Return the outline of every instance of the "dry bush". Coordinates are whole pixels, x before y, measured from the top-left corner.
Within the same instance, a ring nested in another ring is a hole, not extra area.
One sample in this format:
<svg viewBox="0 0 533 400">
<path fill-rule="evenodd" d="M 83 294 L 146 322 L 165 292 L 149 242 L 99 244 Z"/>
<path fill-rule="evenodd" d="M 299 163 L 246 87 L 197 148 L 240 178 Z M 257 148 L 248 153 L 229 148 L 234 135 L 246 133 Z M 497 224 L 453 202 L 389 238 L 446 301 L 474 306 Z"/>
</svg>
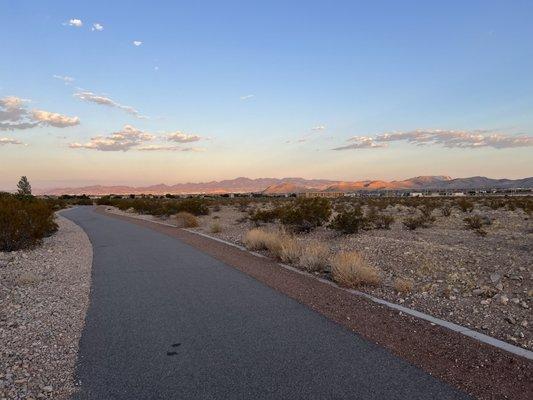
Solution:
<svg viewBox="0 0 533 400">
<path fill-rule="evenodd" d="M 220 223 L 216 222 L 212 224 L 210 229 L 211 233 L 220 233 L 222 231 L 222 227 L 221 227 Z"/>
<path fill-rule="evenodd" d="M 197 218 L 192 214 L 188 212 L 180 212 L 176 214 L 175 219 L 176 217 L 177 226 L 187 228 L 191 228 L 199 226 Z"/>
<path fill-rule="evenodd" d="M 481 236 L 484 236 L 488 233 L 482 227 L 486 224 L 481 216 L 476 214 L 472 216 L 464 218 L 465 226 L 466 229 L 472 230 Z"/>
<path fill-rule="evenodd" d="M 273 253 L 274 257 L 279 257 L 281 253 L 282 243 L 282 235 L 278 232 L 273 232 L 267 231 L 260 229 L 252 229 L 246 233 L 244 239 L 244 243 L 246 247 L 250 250 L 268 250 Z"/>
<path fill-rule="evenodd" d="M 394 281 L 393 286 L 396 291 L 400 293 L 408 293 L 412 292 L 414 286 L 413 281 L 407 279 L 401 278 L 396 278 Z"/>
<path fill-rule="evenodd" d="M 335 282 L 342 286 L 353 288 L 363 285 L 369 285 L 376 286 L 380 284 L 381 278 L 377 270 L 373 267 L 367 264 L 361 255 L 356 251 L 338 253 L 333 259 L 331 264 L 332 270 L 332 277 Z"/>
<path fill-rule="evenodd" d="M 307 271 L 312 272 L 317 271 L 321 271 L 326 269 L 328 265 L 329 253 L 329 248 L 323 243 L 316 241 L 308 244 L 304 247 L 302 249 L 298 265 Z"/>
<path fill-rule="evenodd" d="M 299 261 L 302 251 L 302 247 L 299 242 L 295 239 L 291 237 L 287 237 L 282 241 L 281 245 L 280 260 L 285 263 L 296 263 Z"/>
</svg>

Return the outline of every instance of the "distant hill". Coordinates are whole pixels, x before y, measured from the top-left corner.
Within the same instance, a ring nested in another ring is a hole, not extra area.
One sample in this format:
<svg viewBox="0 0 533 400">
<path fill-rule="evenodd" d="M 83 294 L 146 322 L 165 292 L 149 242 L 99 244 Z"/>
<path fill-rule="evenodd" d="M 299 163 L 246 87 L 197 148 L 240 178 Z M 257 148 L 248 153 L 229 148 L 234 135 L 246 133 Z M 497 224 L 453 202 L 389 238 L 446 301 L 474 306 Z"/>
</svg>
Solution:
<svg viewBox="0 0 533 400">
<path fill-rule="evenodd" d="M 197 194 L 201 193 L 212 194 L 261 192 L 267 194 L 299 193 L 309 191 L 349 192 L 363 190 L 394 190 L 409 189 L 416 190 L 433 189 L 437 190 L 478 189 L 491 188 L 498 189 L 521 188 L 533 188 L 533 177 L 514 180 L 506 179 L 493 179 L 484 177 L 454 178 L 446 176 L 420 176 L 398 181 L 369 180 L 357 181 L 339 181 L 319 179 L 307 179 L 294 177 L 282 178 L 261 178 L 253 179 L 242 177 L 229 180 L 215 181 L 200 183 L 185 183 L 172 185 L 160 184 L 142 187 L 120 186 L 106 186 L 98 185 L 81 187 L 59 188 L 37 191 L 37 194 L 59 195 L 63 194 L 82 195 L 80 194 L 95 195 L 115 194 L 119 195 L 130 194 Z"/>
</svg>

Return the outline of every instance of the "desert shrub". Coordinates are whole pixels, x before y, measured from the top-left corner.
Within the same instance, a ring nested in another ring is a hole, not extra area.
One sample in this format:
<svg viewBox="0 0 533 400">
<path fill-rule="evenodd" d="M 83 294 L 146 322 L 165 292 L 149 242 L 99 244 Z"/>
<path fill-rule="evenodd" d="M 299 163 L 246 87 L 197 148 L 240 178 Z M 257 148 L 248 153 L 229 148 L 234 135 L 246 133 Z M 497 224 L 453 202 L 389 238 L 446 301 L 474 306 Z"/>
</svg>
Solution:
<svg viewBox="0 0 533 400">
<path fill-rule="evenodd" d="M 249 199 L 243 198 L 239 198 L 237 201 L 237 209 L 242 212 L 246 212 L 251 202 Z"/>
<path fill-rule="evenodd" d="M 291 226 L 298 231 L 309 231 L 326 223 L 329 219 L 332 211 L 330 201 L 325 198 L 299 198 L 290 204 L 282 208 L 280 219 L 283 224 Z"/>
<path fill-rule="evenodd" d="M 394 222 L 394 217 L 377 211 L 376 207 L 372 206 L 369 211 L 365 217 L 365 224 L 364 229 L 390 229 L 391 224 Z"/>
<path fill-rule="evenodd" d="M 250 220 L 256 223 L 261 222 L 267 223 L 272 222 L 280 218 L 282 212 L 282 208 L 276 208 L 272 209 L 262 209 L 254 211 L 250 215 Z"/>
<path fill-rule="evenodd" d="M 483 228 L 487 223 L 485 222 L 481 216 L 476 214 L 469 217 L 464 218 L 465 226 L 466 229 L 472 230 L 481 236 L 483 236 L 487 234 L 487 233 Z"/>
<path fill-rule="evenodd" d="M 362 285 L 371 285 L 376 286 L 380 284 L 381 280 L 379 273 L 375 268 L 367 264 L 363 257 L 357 252 L 351 251 L 338 253 L 333 259 L 331 263 L 331 271 L 333 280 L 340 285 L 352 288 L 355 288 Z"/>
<path fill-rule="evenodd" d="M 329 248 L 323 243 L 316 241 L 310 243 L 303 247 L 299 259 L 298 265 L 302 268 L 309 272 L 322 271 L 326 269 L 328 265 L 329 253 Z"/>
<path fill-rule="evenodd" d="M 302 248 L 299 242 L 295 239 L 291 237 L 287 237 L 282 241 L 281 245 L 281 249 L 279 257 L 282 262 L 289 263 L 294 263 L 298 262 L 302 251 Z"/>
<path fill-rule="evenodd" d="M 424 219 L 420 216 L 414 216 L 412 217 L 408 217 L 403 220 L 402 223 L 408 230 L 415 230 L 418 228 L 423 227 L 425 226 Z"/>
<path fill-rule="evenodd" d="M 473 211 L 474 207 L 474 204 L 470 199 L 462 197 L 463 198 L 459 198 L 456 202 L 456 204 L 462 212 L 469 212 Z"/>
<path fill-rule="evenodd" d="M 434 206 L 429 204 L 424 204 L 420 209 L 420 210 L 422 214 L 422 219 L 426 225 L 429 225 L 435 221 L 435 219 L 432 215 L 433 209 L 434 211 Z"/>
<path fill-rule="evenodd" d="M 366 221 L 360 208 L 359 207 L 352 210 L 342 212 L 336 215 L 332 221 L 329 226 L 330 228 L 341 232 L 344 234 L 353 234 L 358 232 L 365 227 Z"/>
<path fill-rule="evenodd" d="M 452 208 L 451 208 L 449 204 L 445 203 L 441 208 L 441 212 L 443 216 L 448 217 L 451 215 Z"/>
<path fill-rule="evenodd" d="M 113 205 L 111 200 L 110 196 L 102 196 L 96 200 L 96 204 L 99 205 Z"/>
<path fill-rule="evenodd" d="M 29 195 L 17 196 L 6 194 L 0 194 L 0 251 L 13 251 L 26 248 L 39 243 L 43 238 L 52 234 L 57 230 L 57 226 L 54 220 L 54 214 L 52 205 L 44 200 L 35 198 Z"/>
<path fill-rule="evenodd" d="M 213 233 L 220 233 L 222 231 L 222 227 L 221 227 L 220 223 L 216 222 L 212 224 L 210 230 Z"/>
<path fill-rule="evenodd" d="M 176 207 L 178 211 L 185 211 L 197 216 L 200 215 L 209 215 L 209 209 L 207 205 L 205 200 L 198 198 L 191 198 L 189 199 L 185 199 L 178 202 Z"/>
<path fill-rule="evenodd" d="M 393 286 L 395 290 L 399 293 L 408 293 L 412 292 L 414 286 L 413 281 L 407 279 L 401 278 L 396 278 L 393 283 Z"/>
<path fill-rule="evenodd" d="M 215 204 L 212 209 L 213 212 L 220 212 L 221 210 L 221 208 L 219 204 Z"/>
<path fill-rule="evenodd" d="M 198 225 L 198 221 L 196 217 L 192 214 L 187 212 L 180 212 L 176 214 L 175 219 L 176 217 L 177 226 L 186 228 L 190 228 L 197 227 Z"/>
</svg>

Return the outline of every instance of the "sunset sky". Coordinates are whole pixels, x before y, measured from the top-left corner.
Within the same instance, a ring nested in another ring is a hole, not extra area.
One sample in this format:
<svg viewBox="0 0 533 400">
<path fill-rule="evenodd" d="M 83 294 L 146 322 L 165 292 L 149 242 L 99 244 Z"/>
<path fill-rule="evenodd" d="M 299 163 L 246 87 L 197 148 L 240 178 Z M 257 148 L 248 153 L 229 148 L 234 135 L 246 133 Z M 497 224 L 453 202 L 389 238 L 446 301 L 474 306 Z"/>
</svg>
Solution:
<svg viewBox="0 0 533 400">
<path fill-rule="evenodd" d="M 399 179 L 419 175 L 483 176 L 516 178 L 533 176 L 533 1 L 263 1 L 116 1 L 0 0 L 0 189 L 12 189 L 21 175 L 27 175 L 35 188 L 95 184 L 141 184 L 215 180 L 238 177 L 297 177 L 351 180 L 364 179 Z"/>
</svg>

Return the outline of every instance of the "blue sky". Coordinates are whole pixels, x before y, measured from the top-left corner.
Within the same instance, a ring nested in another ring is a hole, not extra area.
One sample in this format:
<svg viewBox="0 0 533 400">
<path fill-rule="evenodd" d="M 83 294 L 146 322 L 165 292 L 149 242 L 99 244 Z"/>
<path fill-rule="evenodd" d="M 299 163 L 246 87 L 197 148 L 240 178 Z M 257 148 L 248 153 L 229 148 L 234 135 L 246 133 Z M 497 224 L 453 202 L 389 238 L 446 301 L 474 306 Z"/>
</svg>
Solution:
<svg viewBox="0 0 533 400">
<path fill-rule="evenodd" d="M 250 176 L 296 176 L 342 179 L 380 178 L 391 179 L 430 174 L 461 176 L 521 177 L 533 175 L 531 156 L 533 121 L 533 2 L 529 1 L 450 1 L 446 2 L 384 1 L 360 2 L 271 1 L 267 2 L 87 1 L 0 0 L 0 98 L 13 97 L 26 100 L 17 106 L 29 113 L 39 109 L 72 119 L 53 124 L 48 117 L 32 120 L 36 125 L 30 129 L 6 128 L 0 131 L 0 137 L 11 141 L 0 145 L 0 187 L 10 187 L 24 173 L 39 186 L 94 183 L 170 183 Z M 397 139 L 382 135 L 401 132 Z M 68 83 L 53 76 L 74 78 Z"/>
</svg>

